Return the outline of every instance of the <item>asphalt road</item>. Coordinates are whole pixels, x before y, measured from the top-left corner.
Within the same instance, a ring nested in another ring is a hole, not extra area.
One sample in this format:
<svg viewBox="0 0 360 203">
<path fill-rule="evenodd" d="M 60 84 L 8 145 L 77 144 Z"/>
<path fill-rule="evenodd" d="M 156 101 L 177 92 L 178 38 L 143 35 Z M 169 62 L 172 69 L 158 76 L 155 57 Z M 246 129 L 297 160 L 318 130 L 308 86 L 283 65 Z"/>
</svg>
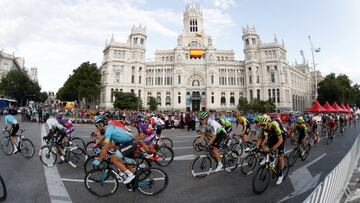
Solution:
<svg viewBox="0 0 360 203">
<path fill-rule="evenodd" d="M 32 140 L 36 148 L 35 156 L 28 160 L 18 154 L 7 156 L 0 152 L 0 172 L 6 183 L 8 190 L 8 202 L 51 202 L 50 198 L 54 202 L 67 199 L 54 195 L 54 187 L 47 185 L 47 178 L 58 184 L 63 185 L 72 202 L 118 202 L 122 201 L 131 202 L 251 202 L 300 202 L 306 198 L 314 188 L 341 160 L 352 145 L 359 133 L 360 128 L 351 128 L 347 130 L 345 136 L 337 137 L 331 145 L 326 145 L 326 139 L 321 140 L 311 151 L 307 161 L 298 160 L 290 170 L 288 178 L 278 187 L 273 180 L 265 192 L 259 195 L 254 194 L 251 187 L 252 176 L 245 177 L 239 169 L 231 173 L 221 172 L 213 173 L 204 180 L 194 180 L 190 174 L 190 161 L 196 153 L 192 148 L 192 143 L 197 134 L 183 129 L 165 130 L 164 135 L 174 140 L 175 161 L 170 165 L 163 168 L 169 176 L 169 184 L 165 191 L 154 197 L 145 196 L 138 192 L 129 192 L 122 184 L 115 195 L 105 198 L 99 198 L 88 192 L 83 183 L 84 175 L 83 169 L 74 169 L 67 164 L 59 165 L 50 169 L 44 167 L 37 156 L 41 143 L 41 125 L 33 123 L 20 123 L 21 127 L 26 129 L 25 135 Z M 92 125 L 76 125 L 75 135 L 89 142 L 89 133 L 95 129 Z M 59 175 L 59 180 L 53 180 L 54 176 L 45 176 L 49 170 L 57 169 Z M 286 151 L 290 152 L 293 147 L 287 142 Z M 0 127 L 3 128 L 3 121 L 1 121 Z"/>
</svg>

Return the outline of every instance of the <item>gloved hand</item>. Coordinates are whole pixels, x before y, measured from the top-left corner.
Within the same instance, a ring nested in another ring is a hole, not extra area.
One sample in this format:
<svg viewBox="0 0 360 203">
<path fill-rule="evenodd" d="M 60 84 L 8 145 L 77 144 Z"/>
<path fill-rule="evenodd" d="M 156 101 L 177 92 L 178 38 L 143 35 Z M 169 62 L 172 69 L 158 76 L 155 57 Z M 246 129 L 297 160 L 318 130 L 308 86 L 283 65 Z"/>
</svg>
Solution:
<svg viewBox="0 0 360 203">
<path fill-rule="evenodd" d="M 98 159 L 94 159 L 96 160 L 92 161 L 93 166 L 97 168 L 100 164 L 100 161 Z"/>
</svg>

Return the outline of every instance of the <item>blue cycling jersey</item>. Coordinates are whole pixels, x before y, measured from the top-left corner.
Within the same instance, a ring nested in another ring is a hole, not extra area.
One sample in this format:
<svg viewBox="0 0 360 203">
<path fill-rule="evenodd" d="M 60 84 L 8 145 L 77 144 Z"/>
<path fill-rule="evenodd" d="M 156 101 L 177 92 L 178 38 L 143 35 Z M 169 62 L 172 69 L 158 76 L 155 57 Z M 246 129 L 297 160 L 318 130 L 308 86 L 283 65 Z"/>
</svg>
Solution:
<svg viewBox="0 0 360 203">
<path fill-rule="evenodd" d="M 109 142 L 112 141 L 113 141 L 119 144 L 125 144 L 133 140 L 133 139 L 132 135 L 128 132 L 119 127 L 111 125 L 107 125 L 104 137 L 105 135 L 105 141 Z"/>
<path fill-rule="evenodd" d="M 6 115 L 4 119 L 5 121 L 5 125 L 11 125 L 18 124 L 17 120 L 11 115 Z"/>
</svg>

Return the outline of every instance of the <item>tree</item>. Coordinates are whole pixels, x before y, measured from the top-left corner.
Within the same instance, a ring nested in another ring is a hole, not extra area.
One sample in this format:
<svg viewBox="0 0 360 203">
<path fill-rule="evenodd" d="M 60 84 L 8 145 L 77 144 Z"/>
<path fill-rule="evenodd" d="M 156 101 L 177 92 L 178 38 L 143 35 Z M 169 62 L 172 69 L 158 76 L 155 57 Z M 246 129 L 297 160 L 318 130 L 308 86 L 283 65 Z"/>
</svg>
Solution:
<svg viewBox="0 0 360 203">
<path fill-rule="evenodd" d="M 242 100 L 240 97 L 239 102 L 239 103 L 237 107 L 240 112 L 245 112 L 249 110 L 249 104 L 246 98 L 242 98 Z"/>
<path fill-rule="evenodd" d="M 113 104 L 115 106 L 113 107 L 119 109 L 138 110 L 141 106 L 141 102 L 139 98 L 134 93 L 130 92 L 118 92 L 116 93 L 115 94 L 115 100 Z"/>
<path fill-rule="evenodd" d="M 101 74 L 95 63 L 90 64 L 90 62 L 83 62 L 77 69 L 73 70 L 73 74 L 69 76 L 67 80 L 57 93 L 58 98 L 64 101 L 85 100 L 86 104 L 94 104 L 98 100 L 100 96 L 101 80 Z"/>
<path fill-rule="evenodd" d="M 40 101 L 41 99 L 41 93 L 40 91 L 41 89 L 38 83 L 31 80 L 24 69 L 11 69 L 2 79 L 1 77 L 0 86 L 0 92 L 5 96 L 7 96 L 13 98 L 17 100 L 21 106 L 25 103 L 27 99 L 31 99 L 35 101 Z"/>
<path fill-rule="evenodd" d="M 39 95 L 39 100 L 38 98 L 39 102 L 43 102 L 42 103 L 46 101 L 48 97 L 48 93 L 43 91 L 43 93 L 42 91 Z"/>
<path fill-rule="evenodd" d="M 248 111 L 257 112 L 268 113 L 275 112 L 276 106 L 273 102 L 269 101 L 264 101 L 256 99 L 249 103 L 248 102 L 245 97 L 245 99 L 239 99 L 239 101 L 238 110 L 241 112 L 250 112 Z"/>
<path fill-rule="evenodd" d="M 158 104 L 155 98 L 153 97 L 149 97 L 148 104 L 151 111 L 153 111 L 157 110 L 157 108 Z"/>
</svg>

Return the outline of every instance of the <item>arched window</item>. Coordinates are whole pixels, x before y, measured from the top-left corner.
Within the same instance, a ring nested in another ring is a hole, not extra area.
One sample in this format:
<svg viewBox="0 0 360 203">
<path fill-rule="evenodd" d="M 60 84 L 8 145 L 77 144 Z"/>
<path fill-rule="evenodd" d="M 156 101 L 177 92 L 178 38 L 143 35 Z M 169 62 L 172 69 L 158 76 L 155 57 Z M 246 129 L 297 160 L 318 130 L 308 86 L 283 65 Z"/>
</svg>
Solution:
<svg viewBox="0 0 360 203">
<path fill-rule="evenodd" d="M 221 105 L 226 105 L 226 103 L 225 92 L 222 92 L 221 95 Z"/>
<path fill-rule="evenodd" d="M 199 80 L 193 80 L 192 85 L 193 87 L 197 87 L 200 86 Z"/>
<path fill-rule="evenodd" d="M 235 105 L 235 103 L 234 92 L 231 92 L 230 95 L 230 105 Z"/>
<path fill-rule="evenodd" d="M 115 101 L 114 100 L 114 89 L 112 87 L 111 92 L 111 102 Z"/>
</svg>

